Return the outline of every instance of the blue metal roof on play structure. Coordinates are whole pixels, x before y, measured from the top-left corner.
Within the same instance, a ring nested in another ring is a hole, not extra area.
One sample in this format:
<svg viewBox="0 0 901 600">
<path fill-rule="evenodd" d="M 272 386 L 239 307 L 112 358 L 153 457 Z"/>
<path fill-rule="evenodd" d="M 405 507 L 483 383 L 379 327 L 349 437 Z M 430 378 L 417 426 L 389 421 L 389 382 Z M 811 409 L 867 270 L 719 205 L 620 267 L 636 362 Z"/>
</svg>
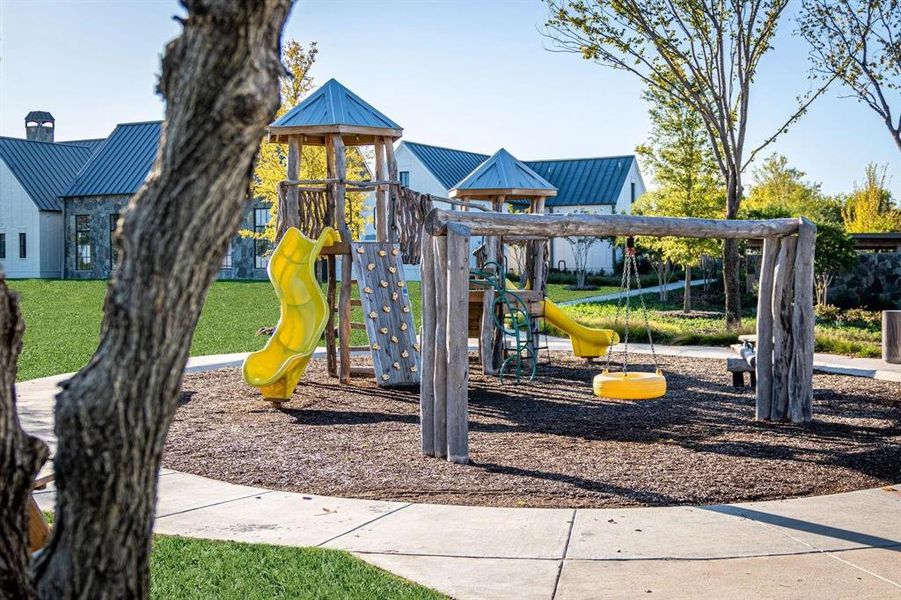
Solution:
<svg viewBox="0 0 901 600">
<path fill-rule="evenodd" d="M 152 167 L 156 154 L 161 133 L 162 121 L 119 124 L 80 172 L 75 180 L 62 196 L 83 196 L 128 195 L 136 192 L 144 182 Z"/>
<path fill-rule="evenodd" d="M 330 79 L 299 104 L 271 124 L 271 128 L 288 127 L 342 125 L 362 127 L 401 129 L 399 125 L 379 111 L 334 79 Z"/>
<path fill-rule="evenodd" d="M 559 190 L 556 196 L 547 199 L 547 206 L 567 206 L 578 205 L 615 204 L 635 159 L 633 155 L 594 158 L 521 161 L 528 167 Z M 489 157 L 483 154 L 405 141 L 401 144 L 406 146 L 435 176 L 446 189 L 452 188 Z"/>
<path fill-rule="evenodd" d="M 89 143 L 69 142 L 38 142 L 15 138 L 0 137 L 0 157 L 35 203 L 39 210 L 60 211 L 61 207 L 58 197 L 72 181 L 78 172 L 92 155 L 93 149 Z"/>
<path fill-rule="evenodd" d="M 514 189 L 556 191 L 556 187 L 551 184 L 520 161 L 503 148 L 501 148 L 455 186 L 455 190 L 510 190 Z"/>
</svg>

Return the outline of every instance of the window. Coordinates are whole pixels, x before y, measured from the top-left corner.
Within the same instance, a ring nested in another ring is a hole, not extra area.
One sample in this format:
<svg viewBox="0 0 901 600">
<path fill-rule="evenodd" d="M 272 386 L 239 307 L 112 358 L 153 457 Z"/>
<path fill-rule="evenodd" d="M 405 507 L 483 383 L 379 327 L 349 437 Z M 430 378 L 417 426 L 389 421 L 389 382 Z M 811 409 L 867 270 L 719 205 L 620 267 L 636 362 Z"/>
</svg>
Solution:
<svg viewBox="0 0 901 600">
<path fill-rule="evenodd" d="M 5 233 L 0 233 L 0 259 L 6 259 L 6 238 Z"/>
<path fill-rule="evenodd" d="M 266 227 L 270 219 L 270 212 L 268 207 L 264 208 L 254 208 L 254 233 L 256 234 L 254 240 L 254 263 L 255 268 L 266 268 L 268 265 L 268 260 L 269 242 L 261 237 L 265 233 Z"/>
<path fill-rule="evenodd" d="M 399 174 L 400 180 L 400 184 L 404 187 L 409 187 L 409 171 L 400 171 Z"/>
<path fill-rule="evenodd" d="M 26 233 L 20 231 L 19 236 L 19 257 L 24 260 L 27 256 Z"/>
<path fill-rule="evenodd" d="M 222 259 L 221 268 L 223 270 L 228 270 L 233 268 L 232 257 L 232 240 L 230 239 L 227 247 L 226 252 Z"/>
<path fill-rule="evenodd" d="M 75 242 L 76 246 L 75 259 L 75 266 L 76 270 L 89 270 L 93 267 L 92 260 L 91 229 L 91 219 L 90 215 L 75 215 L 75 229 L 76 235 Z"/>
<path fill-rule="evenodd" d="M 119 213 L 113 213 L 109 215 L 109 246 L 110 266 L 110 270 L 117 268 L 119 256 L 118 253 L 119 249 L 115 234 L 120 216 Z"/>
<path fill-rule="evenodd" d="M 635 182 L 630 182 L 630 194 L 631 202 L 634 203 L 636 199 L 636 186 Z"/>
</svg>

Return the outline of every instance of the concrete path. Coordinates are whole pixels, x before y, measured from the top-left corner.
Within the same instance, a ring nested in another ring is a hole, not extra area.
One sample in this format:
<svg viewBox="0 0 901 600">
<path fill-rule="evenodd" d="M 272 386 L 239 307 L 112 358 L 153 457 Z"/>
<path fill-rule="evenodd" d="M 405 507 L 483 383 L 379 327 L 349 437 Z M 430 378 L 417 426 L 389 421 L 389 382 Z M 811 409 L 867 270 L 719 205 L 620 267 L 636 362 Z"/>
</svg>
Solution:
<svg viewBox="0 0 901 600">
<path fill-rule="evenodd" d="M 222 482 L 164 469 L 161 474 L 156 526 L 157 533 L 295 546 L 314 546 L 349 550 L 364 560 L 456 598 L 491 599 L 668 598 L 901 598 L 901 486 L 793 500 L 714 506 L 623 509 L 522 509 L 467 507 L 347 499 L 272 491 Z M 53 444 L 52 405 L 57 384 L 69 376 L 65 375 L 18 384 L 19 406 L 23 427 Z M 243 354 L 193 358 L 189 370 L 206 370 L 239 364 Z M 36 494 L 41 507 L 51 509 L 55 500 L 52 487 Z M 712 355 L 719 350 L 678 348 L 685 355 Z"/>
<path fill-rule="evenodd" d="M 557 303 L 558 306 L 574 305 L 578 304 L 604 302 L 626 297 L 632 297 L 644 294 L 658 293 L 664 288 L 670 291 L 683 289 L 686 286 L 683 280 L 660 286 L 660 285 L 637 289 L 632 290 L 628 292 L 618 292 L 586 297 Z M 691 286 L 699 286 L 704 284 L 706 280 L 701 279 L 691 281 Z"/>
</svg>

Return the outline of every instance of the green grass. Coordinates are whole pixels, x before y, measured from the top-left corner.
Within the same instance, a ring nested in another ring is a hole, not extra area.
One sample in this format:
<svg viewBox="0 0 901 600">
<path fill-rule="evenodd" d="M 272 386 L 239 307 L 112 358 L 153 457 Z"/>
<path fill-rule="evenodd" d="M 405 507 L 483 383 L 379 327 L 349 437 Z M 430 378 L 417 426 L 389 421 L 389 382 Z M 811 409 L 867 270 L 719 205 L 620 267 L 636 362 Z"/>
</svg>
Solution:
<svg viewBox="0 0 901 600">
<path fill-rule="evenodd" d="M 151 556 L 151 598 L 166 599 L 267 599 L 271 598 L 316 599 L 373 598 L 407 600 L 440 599 L 444 596 L 369 565 L 345 552 L 312 548 L 292 548 L 258 544 L 247 544 L 165 536 L 156 536 Z"/>
<path fill-rule="evenodd" d="M 660 302 L 655 294 L 646 295 L 645 300 L 649 310 L 649 323 L 654 341 L 660 344 L 725 346 L 736 343 L 740 334 L 754 334 L 755 323 L 753 311 L 745 311 L 741 330 L 727 331 L 723 318 L 688 318 L 675 313 L 663 313 L 659 311 L 681 310 L 682 293 L 676 292 L 667 303 Z M 856 357 L 877 357 L 881 355 L 879 327 L 839 325 L 832 323 L 817 323 L 815 329 L 817 352 L 839 354 Z M 616 302 L 601 303 L 566 306 L 562 309 L 578 322 L 590 327 L 614 328 Z M 639 314 L 634 312 L 630 322 L 629 340 L 637 342 L 647 342 L 647 335 Z M 695 291 L 695 310 L 722 310 L 722 303 L 718 298 L 711 302 L 705 302 L 699 291 Z M 744 298 L 743 307 L 753 306 L 754 298 Z M 616 328 L 622 337 L 623 331 L 621 314 L 620 326 Z M 634 306 L 638 299 L 633 299 Z"/>
<path fill-rule="evenodd" d="M 619 292 L 619 287 L 613 286 L 599 286 L 593 290 L 574 290 L 566 289 L 570 284 L 548 284 L 546 292 L 548 297 L 555 302 L 561 302 L 614 293 Z"/>
<path fill-rule="evenodd" d="M 151 598 L 171 600 L 205 599 L 209 598 L 243 600 L 280 598 L 301 599 L 327 599 L 374 598 L 400 600 L 438 600 L 445 596 L 367 564 L 344 551 L 242 543 L 158 535 L 154 537 L 151 558 Z M 52 525 L 55 513 L 44 511 L 45 519 Z"/>
</svg>

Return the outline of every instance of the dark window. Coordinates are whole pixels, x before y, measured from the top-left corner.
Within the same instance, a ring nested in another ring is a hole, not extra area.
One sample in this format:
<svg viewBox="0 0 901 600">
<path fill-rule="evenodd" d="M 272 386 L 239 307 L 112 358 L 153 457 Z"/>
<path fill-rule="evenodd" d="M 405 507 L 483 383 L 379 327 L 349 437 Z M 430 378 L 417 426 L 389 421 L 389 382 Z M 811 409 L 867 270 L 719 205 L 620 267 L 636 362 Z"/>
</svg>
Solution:
<svg viewBox="0 0 901 600">
<path fill-rule="evenodd" d="M 18 235 L 19 239 L 19 256 L 22 260 L 27 257 L 27 252 L 26 233 L 22 232 Z"/>
<path fill-rule="evenodd" d="M 75 215 L 76 235 L 75 243 L 76 245 L 75 260 L 75 266 L 76 270 L 90 270 L 92 267 L 91 221 L 91 215 Z"/>
<path fill-rule="evenodd" d="M 409 171 L 401 171 L 399 172 L 400 182 L 403 187 L 409 187 Z"/>
<path fill-rule="evenodd" d="M 631 202 L 635 203 L 636 197 L 636 186 L 635 182 L 631 182 L 630 185 L 630 192 Z"/>
<path fill-rule="evenodd" d="M 119 249 L 115 234 L 120 216 L 119 213 L 112 213 L 109 217 L 109 243 L 110 265 L 110 271 L 117 267 L 119 259 Z"/>
<path fill-rule="evenodd" d="M 221 265 L 221 269 L 226 270 L 233 268 L 232 257 L 232 249 L 233 251 L 232 242 L 231 238 L 228 243 L 227 249 L 225 254 L 223 257 Z"/>
<path fill-rule="evenodd" d="M 0 233 L 0 259 L 6 259 L 6 238 L 5 233 Z"/>
<path fill-rule="evenodd" d="M 268 265 L 268 254 L 270 246 L 268 240 L 261 238 L 266 230 L 266 226 L 270 219 L 270 212 L 268 207 L 266 208 L 254 208 L 254 231 L 255 235 L 254 242 L 254 254 L 255 268 L 266 268 Z"/>
</svg>

